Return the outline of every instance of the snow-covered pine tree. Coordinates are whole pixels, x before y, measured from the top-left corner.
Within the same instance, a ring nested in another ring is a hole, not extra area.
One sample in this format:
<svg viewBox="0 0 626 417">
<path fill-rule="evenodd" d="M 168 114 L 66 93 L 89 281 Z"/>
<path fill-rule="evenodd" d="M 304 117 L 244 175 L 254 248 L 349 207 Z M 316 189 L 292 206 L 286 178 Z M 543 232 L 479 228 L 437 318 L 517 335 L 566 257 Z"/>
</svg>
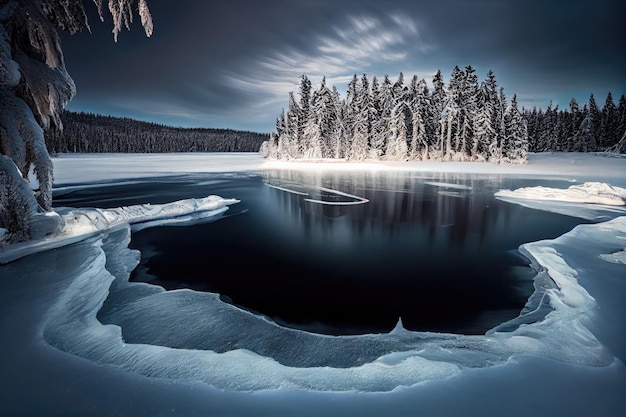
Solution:
<svg viewBox="0 0 626 417">
<path fill-rule="evenodd" d="M 404 101 L 400 101 L 392 110 L 390 124 L 390 133 L 386 156 L 387 160 L 400 161 L 405 161 L 408 156 L 408 142 L 407 115 L 411 113 L 410 106 Z"/>
<path fill-rule="evenodd" d="M 301 78 L 299 86 L 299 97 L 297 121 L 297 131 L 298 143 L 300 147 L 299 153 L 303 155 L 310 147 L 310 141 L 305 132 L 310 119 L 310 107 L 312 98 L 311 95 L 312 85 L 310 80 L 305 73 Z"/>
<path fill-rule="evenodd" d="M 538 135 L 537 146 L 537 152 L 545 152 L 554 150 L 554 148 L 556 141 L 556 111 L 553 107 L 551 100 L 546 110 L 543 114 L 540 113 L 540 118 L 537 135 Z"/>
<path fill-rule="evenodd" d="M 318 132 L 319 138 L 317 138 L 314 144 L 314 148 L 319 148 L 319 150 L 315 149 L 315 157 L 329 157 L 334 153 L 333 144 L 331 144 L 331 137 L 333 137 L 337 128 L 339 115 L 337 113 L 336 96 L 326 84 L 325 76 L 318 89 L 314 94 L 311 107 L 311 123 L 318 124 Z"/>
<path fill-rule="evenodd" d="M 472 159 L 471 150 L 472 139 L 474 135 L 474 126 L 473 124 L 477 109 L 478 79 L 475 73 L 475 69 L 470 65 L 465 67 L 463 86 L 461 93 L 461 105 L 460 120 L 461 126 L 459 131 L 460 137 L 460 145 L 458 150 L 461 160 L 467 160 Z"/>
<path fill-rule="evenodd" d="M 584 115 L 576 99 L 573 96 L 569 104 L 569 113 L 567 122 L 567 129 L 564 130 L 564 142 L 563 151 L 572 151 L 576 146 L 576 142 L 578 139 L 578 130 L 583 119 L 584 119 Z"/>
<path fill-rule="evenodd" d="M 602 123 L 602 113 L 599 108 L 593 94 L 591 94 L 588 103 L 588 109 L 590 116 L 592 120 L 595 136 L 595 140 L 592 144 L 588 142 L 584 145 L 590 147 L 588 151 L 596 151 L 601 144 L 602 136 L 603 138 Z"/>
<path fill-rule="evenodd" d="M 383 156 L 386 143 L 385 136 L 382 128 L 383 128 L 381 121 L 382 116 L 381 103 L 381 94 L 379 84 L 376 76 L 374 76 L 370 87 L 372 95 L 372 112 L 374 113 L 372 119 L 371 134 L 370 143 L 371 141 L 370 149 L 370 153 L 369 157 L 372 159 L 379 159 Z"/>
<path fill-rule="evenodd" d="M 397 103 L 393 91 L 393 85 L 386 74 L 380 87 L 380 104 L 379 118 L 375 126 L 376 138 L 376 148 L 381 150 L 380 157 L 386 155 L 389 141 L 391 134 L 390 127 L 392 112 Z"/>
<path fill-rule="evenodd" d="M 528 148 L 528 135 L 526 121 L 522 114 L 517 107 L 517 99 L 515 93 L 506 111 L 505 118 L 505 134 L 506 136 L 503 147 L 503 157 L 505 162 L 512 163 L 525 163 L 527 159 L 526 155 Z"/>
<path fill-rule="evenodd" d="M 626 132 L 626 97 L 623 95 L 621 95 L 618 104 L 618 122 L 617 131 L 620 138 L 620 142 L 623 141 L 623 137 Z"/>
<path fill-rule="evenodd" d="M 293 92 L 289 92 L 288 108 L 286 118 L 286 131 L 288 139 L 288 153 L 293 158 L 301 158 L 303 149 L 300 142 L 301 139 L 298 132 L 298 121 L 300 110 L 295 98 Z"/>
<path fill-rule="evenodd" d="M 489 157 L 489 153 L 490 147 L 497 143 L 496 135 L 493 123 L 495 109 L 487 84 L 483 81 L 476 97 L 476 111 L 474 115 L 474 134 L 472 142 L 472 148 L 471 153 L 474 159 L 480 161 L 486 161 Z"/>
<path fill-rule="evenodd" d="M 63 56 L 57 32 L 57 28 L 73 33 L 89 27 L 82 0 L 35 0 L 7 1 L 0 1 L 0 153 L 7 156 L 18 169 L 13 170 L 5 160 L 0 167 L 2 179 L 16 184 L 15 174 L 27 179 L 28 171 L 34 171 L 38 186 L 35 204 L 43 211 L 51 209 L 52 197 L 53 168 L 43 135 L 62 129 L 60 114 L 75 93 L 75 85 L 65 68 Z M 27 218 L 32 212 L 22 210 L 24 201 L 33 200 L 27 205 L 31 207 L 35 198 L 27 185 L 14 190 L 28 190 L 24 195 L 13 192 L 2 196 L 6 209 L 12 213 L 23 216 L 22 221 L 3 224 L 4 219 L 0 218 L 0 228 L 9 229 L 9 240 L 15 241 L 26 238 L 30 232 L 19 229 L 28 224 Z M 120 23 L 130 20 L 136 0 L 111 0 L 109 6 L 114 22 L 113 34 L 115 41 L 122 27 Z M 152 20 L 145 0 L 139 0 L 139 11 L 142 23 L 149 37 L 152 33 Z M 95 1 L 98 11 L 102 17 L 102 1 Z"/>
<path fill-rule="evenodd" d="M 445 115 L 446 125 L 445 129 L 446 133 L 445 145 L 442 159 L 448 161 L 454 159 L 454 155 L 459 147 L 459 128 L 460 124 L 459 120 L 461 108 L 462 94 L 462 90 L 464 86 L 464 74 L 457 65 L 452 70 L 450 81 L 448 85 L 447 94 L 446 106 L 443 113 Z M 452 141 L 453 136 L 455 140 L 454 145 Z"/>
<path fill-rule="evenodd" d="M 350 154 L 355 133 L 355 127 L 359 111 L 358 106 L 358 79 L 356 74 L 354 74 L 348 86 L 346 94 L 346 98 L 344 102 L 343 111 L 344 144 L 343 149 L 344 157 L 348 159 L 352 156 Z"/>
<path fill-rule="evenodd" d="M 334 85 L 332 91 L 332 104 L 334 107 L 332 110 L 335 120 L 328 138 L 329 144 L 328 146 L 329 150 L 329 157 L 335 159 L 344 158 L 344 153 L 343 149 L 344 137 L 343 116 L 342 114 L 343 104 L 338 91 Z"/>
<path fill-rule="evenodd" d="M 506 138 L 506 110 L 508 106 L 506 96 L 504 92 L 504 88 L 501 86 L 499 89 L 499 93 L 497 101 L 496 112 L 496 126 L 497 146 L 496 153 L 493 158 L 493 162 L 498 162 L 502 161 L 503 153 L 502 149 L 504 145 Z"/>
<path fill-rule="evenodd" d="M 280 159 L 291 159 L 292 157 L 289 151 L 289 142 L 290 140 L 288 132 L 287 121 L 287 117 L 284 108 L 276 121 L 276 131 L 275 135 L 278 141 L 277 148 L 278 146 L 277 153 Z"/>
<path fill-rule="evenodd" d="M 607 149 L 613 146 L 621 139 L 618 130 L 619 121 L 618 110 L 613 100 L 611 92 L 609 90 L 602 112 L 602 125 L 601 129 L 602 135 L 600 139 L 600 149 Z"/>
<path fill-rule="evenodd" d="M 537 136 L 539 121 L 539 111 L 535 106 L 531 111 L 526 110 L 525 115 L 527 121 L 529 142 L 529 152 L 537 152 Z"/>
<path fill-rule="evenodd" d="M 445 84 L 441 70 L 438 69 L 433 76 L 432 82 L 433 86 L 433 91 L 431 96 L 432 112 L 433 117 L 432 124 L 435 130 L 434 133 L 436 145 L 431 148 L 433 152 L 430 157 L 432 159 L 442 159 L 444 155 L 444 144 L 445 126 L 446 122 L 444 118 L 444 111 L 447 99 Z"/>
<path fill-rule="evenodd" d="M 404 73 L 400 72 L 396 81 L 393 85 L 392 89 L 394 97 L 397 99 L 395 100 L 399 102 L 404 99 L 403 98 L 404 95 L 406 91 L 406 87 L 404 85 Z"/>
<path fill-rule="evenodd" d="M 487 100 L 493 110 L 492 115 L 490 132 L 493 132 L 493 136 L 490 137 L 491 140 L 488 145 L 486 158 L 491 162 L 497 163 L 500 162 L 502 154 L 501 151 L 501 146 L 503 131 L 503 123 L 504 111 L 506 104 L 502 102 L 501 98 L 498 94 L 498 88 L 496 78 L 492 70 L 489 70 L 484 82 Z M 501 88 L 501 96 L 503 92 Z"/>
<path fill-rule="evenodd" d="M 339 138 L 340 115 L 338 111 L 339 107 L 337 100 L 338 96 L 337 95 L 336 89 L 330 89 L 326 84 L 324 78 L 323 87 L 320 91 L 321 119 L 322 145 L 322 156 L 326 158 L 330 158 L 334 156 L 335 150 L 335 138 Z"/>
<path fill-rule="evenodd" d="M 354 128 L 354 133 L 349 155 L 350 159 L 355 160 L 363 160 L 369 157 L 370 144 L 369 145 L 372 128 L 373 104 L 370 88 L 366 75 L 362 75 L 360 83 L 357 85 L 356 108 L 356 116 Z"/>
<path fill-rule="evenodd" d="M 428 88 L 424 79 L 418 79 L 415 75 L 412 80 L 409 88 L 411 101 L 410 103 L 412 124 L 412 130 L 410 152 L 409 158 L 413 160 L 427 160 L 429 157 L 430 147 L 432 142 L 429 139 L 434 133 L 430 125 L 432 119 L 430 98 Z"/>
<path fill-rule="evenodd" d="M 586 105 L 583 110 L 585 116 L 579 128 L 578 133 L 578 137 L 576 143 L 576 147 L 572 150 L 576 151 L 583 152 L 595 151 L 597 147 L 596 139 L 597 135 L 595 126 L 594 121 L 593 112 Z"/>
</svg>

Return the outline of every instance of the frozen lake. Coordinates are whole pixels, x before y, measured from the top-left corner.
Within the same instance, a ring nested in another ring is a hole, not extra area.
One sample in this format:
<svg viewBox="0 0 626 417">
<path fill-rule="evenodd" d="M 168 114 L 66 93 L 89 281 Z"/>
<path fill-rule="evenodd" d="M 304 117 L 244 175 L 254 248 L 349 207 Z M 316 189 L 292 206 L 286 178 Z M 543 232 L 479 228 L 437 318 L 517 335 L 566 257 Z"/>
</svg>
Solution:
<svg viewBox="0 0 626 417">
<path fill-rule="evenodd" d="M 626 223 L 624 206 L 589 203 L 585 201 L 623 202 L 626 187 L 626 158 L 563 153 L 530 155 L 528 166 L 511 166 L 473 163 L 341 164 L 268 162 L 255 155 L 184 154 L 180 155 L 63 155 L 55 159 L 55 203 L 67 226 L 59 235 L 0 250 L 0 318 L 1 346 L 0 415 L 29 415 L 324 416 L 436 415 L 527 416 L 623 416 L 626 410 L 625 262 Z M 309 315 L 330 296 L 339 307 L 330 314 Z M 314 297 L 298 298 L 295 276 L 305 278 Z M 521 310 L 522 316 L 503 328 L 484 330 Z M 527 258 L 539 272 L 529 299 L 530 273 Z M 511 191 L 494 198 L 499 189 L 529 187 L 522 193 Z M 281 326 L 248 310 L 259 311 L 285 323 Z M 254 299 L 272 300 L 262 305 L 249 305 Z M 419 310 L 430 312 L 425 324 Z M 604 185 L 583 185 L 587 181 L 601 181 Z M 519 243 L 527 259 L 516 253 Z M 373 328 L 379 332 L 359 334 Z"/>
<path fill-rule="evenodd" d="M 513 189 L 530 185 L 565 186 L 565 181 L 534 181 L 514 177 L 468 174 L 331 172 L 271 171 L 205 174 L 138 181 L 132 184 L 106 185 L 55 195 L 55 204 L 60 206 L 108 208 L 148 202 L 155 204 L 213 194 L 240 199 L 219 222 L 182 227 L 156 227 L 134 232 L 130 246 L 141 251 L 143 259 L 130 280 L 150 282 L 168 289 L 186 288 L 217 293 L 234 304 L 266 316 L 286 326 L 333 335 L 390 332 L 401 317 L 406 330 L 480 334 L 518 316 L 532 292 L 534 273 L 516 249 L 525 242 L 558 237 L 583 221 L 576 218 L 530 209 L 497 200 L 493 193 L 504 188 Z M 146 342 L 125 331 L 125 340 L 135 343 Z M 105 324 L 110 322 L 105 315 L 98 316 Z"/>
</svg>

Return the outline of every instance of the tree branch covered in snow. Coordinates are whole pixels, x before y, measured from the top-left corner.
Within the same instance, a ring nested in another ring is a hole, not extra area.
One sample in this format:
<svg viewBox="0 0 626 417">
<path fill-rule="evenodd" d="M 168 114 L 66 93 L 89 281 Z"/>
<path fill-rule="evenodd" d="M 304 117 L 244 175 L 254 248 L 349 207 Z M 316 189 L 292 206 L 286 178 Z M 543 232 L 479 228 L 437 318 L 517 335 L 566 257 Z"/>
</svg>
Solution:
<svg viewBox="0 0 626 417">
<path fill-rule="evenodd" d="M 22 202 L 33 198 L 31 188 L 35 189 L 34 195 L 41 210 L 50 210 L 52 203 L 53 168 L 44 139 L 45 132 L 62 130 L 60 114 L 75 93 L 75 85 L 65 68 L 64 60 L 57 32 L 58 28 L 74 33 L 89 27 L 82 0 L 0 0 L 0 153 L 11 159 L 17 169 L 13 169 L 5 160 L 1 165 L 2 191 L 7 193 L 5 183 L 16 184 L 18 179 L 12 177 L 18 175 L 28 182 L 28 172 L 35 172 L 36 185 L 15 188 L 8 194 L 0 195 L 4 205 L 3 209 L 13 214 L 21 212 Z M 138 0 L 110 0 L 109 4 L 114 20 L 114 40 L 122 27 L 117 24 L 123 18 L 132 20 L 132 11 Z M 24 238 L 29 234 L 19 230 L 27 221 L 8 221 L 6 217 L 0 216 L 0 228 L 7 229 L 14 240 Z M 152 32 L 152 21 L 145 0 L 139 0 L 138 10 L 148 37 Z M 102 1 L 94 0 L 99 12 L 102 17 Z M 30 193 L 32 196 L 16 195 L 17 191 Z M 23 216 L 29 216 L 30 212 L 23 212 Z"/>
</svg>

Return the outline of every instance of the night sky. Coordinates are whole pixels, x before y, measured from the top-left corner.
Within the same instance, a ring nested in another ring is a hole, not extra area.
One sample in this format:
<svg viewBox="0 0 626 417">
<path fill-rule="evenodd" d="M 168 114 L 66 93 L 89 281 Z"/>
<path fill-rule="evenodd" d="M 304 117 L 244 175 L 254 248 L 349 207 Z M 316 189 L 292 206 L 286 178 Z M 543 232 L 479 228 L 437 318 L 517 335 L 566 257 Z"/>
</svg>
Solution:
<svg viewBox="0 0 626 417">
<path fill-rule="evenodd" d="M 414 74 L 430 82 L 435 71 L 440 68 L 447 83 L 453 66 L 473 65 L 481 82 L 491 68 L 509 99 L 516 92 L 520 105 L 546 108 L 550 101 L 565 109 L 573 96 L 582 104 L 593 93 L 599 106 L 603 106 L 608 90 L 616 102 L 626 89 L 626 2 L 619 0 L 578 1 L 411 0 L 232 0 L 226 1 L 188 0 L 182 1 L 148 0 L 154 23 L 154 35 L 147 39 L 137 16 L 131 30 L 121 32 L 117 43 L 113 41 L 111 15 L 105 14 L 105 22 L 100 22 L 93 2 L 84 1 L 92 31 L 72 35 L 61 33 L 67 69 L 77 84 L 77 94 L 68 109 L 129 117 L 176 126 L 229 128 L 267 132 L 274 131 L 276 117 L 287 104 L 289 90 L 296 92 L 302 74 L 307 74 L 316 88 L 323 76 L 345 96 L 346 85 L 353 74 L 383 77 L 386 73 L 394 82 L 402 71 L 407 83 Z"/>
</svg>

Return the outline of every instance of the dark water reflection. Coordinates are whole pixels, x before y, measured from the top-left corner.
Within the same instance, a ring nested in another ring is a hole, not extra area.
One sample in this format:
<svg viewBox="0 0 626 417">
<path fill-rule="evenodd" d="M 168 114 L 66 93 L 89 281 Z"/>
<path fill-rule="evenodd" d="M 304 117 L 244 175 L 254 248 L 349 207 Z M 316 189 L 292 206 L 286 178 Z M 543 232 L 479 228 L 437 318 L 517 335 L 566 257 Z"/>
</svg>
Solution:
<svg viewBox="0 0 626 417">
<path fill-rule="evenodd" d="M 214 174 L 91 189 L 84 195 L 79 191 L 56 198 L 58 205 L 110 205 L 136 204 L 135 197 L 154 203 L 213 194 L 241 199 L 228 211 L 231 215 L 217 222 L 186 227 L 159 227 L 135 233 L 131 245 L 142 251 L 142 262 L 131 279 L 147 281 L 169 288 L 191 288 L 219 293 L 235 304 L 270 317 L 285 325 L 331 334 L 345 334 L 390 331 L 401 316 L 406 329 L 479 334 L 517 315 L 532 291 L 532 272 L 516 249 L 525 242 L 559 236 L 579 223 L 579 219 L 533 210 L 496 200 L 492 194 L 499 189 L 535 185 L 555 186 L 554 182 L 479 175 L 372 172 L 321 172 L 270 171 L 256 174 Z"/>
</svg>

